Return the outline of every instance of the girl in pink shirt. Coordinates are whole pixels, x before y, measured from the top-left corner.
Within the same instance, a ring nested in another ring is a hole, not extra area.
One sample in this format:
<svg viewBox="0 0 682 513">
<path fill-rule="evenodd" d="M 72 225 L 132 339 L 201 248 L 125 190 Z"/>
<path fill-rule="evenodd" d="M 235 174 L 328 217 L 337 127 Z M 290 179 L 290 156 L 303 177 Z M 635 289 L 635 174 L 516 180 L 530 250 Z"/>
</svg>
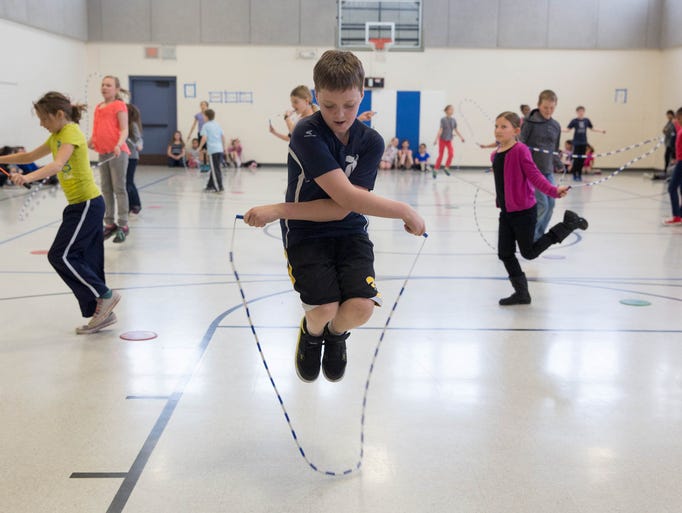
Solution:
<svg viewBox="0 0 682 513">
<path fill-rule="evenodd" d="M 577 228 L 584 230 L 588 227 L 587 221 L 571 211 L 565 210 L 563 221 L 557 224 L 534 242 L 535 227 L 537 216 L 535 189 L 555 198 L 560 198 L 566 195 L 570 187 L 566 186 L 556 187 L 548 181 L 535 165 L 528 147 L 516 140 L 520 130 L 521 120 L 517 114 L 508 111 L 499 115 L 495 122 L 495 138 L 499 146 L 492 155 L 497 205 L 500 209 L 498 240 L 498 257 L 504 264 L 515 292 L 510 296 L 499 300 L 500 305 L 530 304 L 531 300 L 526 277 L 515 254 L 517 242 L 521 256 L 529 260 L 535 259 L 551 245 L 562 241 Z"/>
<path fill-rule="evenodd" d="M 128 92 L 121 89 L 119 78 L 111 76 L 105 76 L 102 81 L 101 91 L 104 101 L 96 106 L 94 117 L 94 122 L 92 135 L 88 146 L 98 152 L 100 162 L 109 161 L 100 165 L 101 181 L 101 188 L 106 207 L 104 219 L 104 240 L 114 236 L 114 243 L 124 242 L 129 232 L 128 223 L 129 202 L 126 186 L 126 175 L 130 150 L 126 143 L 128 136 L 128 116 L 126 104 L 122 99 L 121 92 Z M 116 209 L 118 214 L 117 222 L 115 222 Z"/>
</svg>

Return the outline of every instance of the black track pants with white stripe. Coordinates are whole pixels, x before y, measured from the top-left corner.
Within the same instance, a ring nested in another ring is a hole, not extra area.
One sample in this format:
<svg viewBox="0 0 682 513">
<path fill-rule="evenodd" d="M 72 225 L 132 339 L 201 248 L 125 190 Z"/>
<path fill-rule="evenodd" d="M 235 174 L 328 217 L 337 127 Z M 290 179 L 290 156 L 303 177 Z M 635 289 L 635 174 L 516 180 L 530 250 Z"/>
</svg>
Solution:
<svg viewBox="0 0 682 513">
<path fill-rule="evenodd" d="M 74 293 L 84 317 L 91 317 L 95 311 L 97 298 L 109 290 L 105 282 L 104 267 L 103 221 L 105 207 L 104 199 L 100 196 L 91 200 L 67 206 L 64 210 L 62 223 L 58 230 L 56 237 L 48 253 L 48 260 L 63 280 Z"/>
</svg>

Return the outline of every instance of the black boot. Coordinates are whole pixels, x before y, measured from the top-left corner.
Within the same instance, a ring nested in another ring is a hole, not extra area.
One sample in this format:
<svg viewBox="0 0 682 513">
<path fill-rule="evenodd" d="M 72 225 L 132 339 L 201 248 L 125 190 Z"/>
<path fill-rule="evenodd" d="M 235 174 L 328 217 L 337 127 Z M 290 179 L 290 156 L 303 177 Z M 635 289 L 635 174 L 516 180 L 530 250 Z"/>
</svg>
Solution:
<svg viewBox="0 0 682 513">
<path fill-rule="evenodd" d="M 566 210 L 564 214 L 564 219 L 562 222 L 558 223 L 549 230 L 549 233 L 555 238 L 557 243 L 561 242 L 576 229 L 586 230 L 588 227 L 588 222 L 573 211 Z"/>
<path fill-rule="evenodd" d="M 567 209 L 564 214 L 563 223 L 572 231 L 577 230 L 575 229 L 586 230 L 588 227 L 588 221 L 581 217 L 576 213 Z"/>
<path fill-rule="evenodd" d="M 503 306 L 522 304 L 531 304 L 531 297 L 529 293 L 527 280 L 525 274 L 521 274 L 520 276 L 508 277 L 515 291 L 511 296 L 499 300 L 499 304 Z"/>
</svg>

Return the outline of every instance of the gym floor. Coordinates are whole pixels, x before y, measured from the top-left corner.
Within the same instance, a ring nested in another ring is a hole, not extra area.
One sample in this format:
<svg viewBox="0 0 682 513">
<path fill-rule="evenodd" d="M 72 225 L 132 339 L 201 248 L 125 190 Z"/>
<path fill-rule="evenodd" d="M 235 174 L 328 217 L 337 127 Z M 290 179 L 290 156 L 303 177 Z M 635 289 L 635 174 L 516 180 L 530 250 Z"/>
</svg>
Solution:
<svg viewBox="0 0 682 513">
<path fill-rule="evenodd" d="M 0 343 L 0 510 L 7 513 L 73 512 L 391 512 L 673 513 L 681 505 L 682 419 L 682 227 L 661 226 L 670 209 L 664 181 L 652 181 L 638 172 L 623 173 L 597 186 L 575 188 L 555 206 L 555 222 L 567 207 L 589 219 L 590 227 L 522 265 L 530 280 L 531 306 L 499 307 L 497 300 L 512 291 L 495 253 L 497 222 L 492 175 L 479 170 L 458 170 L 450 177 L 411 172 L 380 171 L 375 193 L 412 203 L 427 220 L 428 239 L 405 234 L 399 221 L 371 218 L 370 235 L 375 244 L 377 284 L 386 301 L 366 326 L 353 331 L 348 346 L 349 366 L 342 382 L 301 383 L 294 370 L 294 348 L 302 309 L 288 279 L 277 222 L 261 230 L 236 222 L 233 254 L 263 352 L 306 457 L 322 472 L 315 472 L 301 456 L 260 357 L 229 262 L 235 217 L 253 205 L 282 201 L 287 180 L 284 168 L 226 171 L 223 195 L 202 191 L 207 176 L 142 165 L 137 174 L 144 210 L 130 222 L 130 237 L 122 244 L 105 243 L 107 282 L 124 297 L 117 308 L 118 323 L 96 335 L 76 336 L 73 329 L 82 322 L 75 299 L 41 253 L 50 248 L 65 202 L 61 191 L 44 189 L 33 196 L 19 187 L 0 188 L 0 253 L 2 337 Z M 371 361 L 386 319 L 416 257 L 416 264 L 386 332 L 371 376 L 364 421 L 361 425 L 362 401 Z M 158 338 L 127 342 L 120 335 L 152 331 Z M 354 470 L 341 478 L 323 474 Z M 17 215 L 28 202 L 24 221 Z"/>
</svg>

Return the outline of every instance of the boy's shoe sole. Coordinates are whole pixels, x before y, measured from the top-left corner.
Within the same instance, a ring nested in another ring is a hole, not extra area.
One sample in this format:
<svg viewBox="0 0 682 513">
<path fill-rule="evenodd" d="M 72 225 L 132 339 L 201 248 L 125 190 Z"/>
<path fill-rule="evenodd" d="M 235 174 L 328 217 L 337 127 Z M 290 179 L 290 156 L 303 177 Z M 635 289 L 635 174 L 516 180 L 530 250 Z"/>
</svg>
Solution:
<svg viewBox="0 0 682 513">
<path fill-rule="evenodd" d="M 101 322 L 97 324 L 93 325 L 88 324 L 76 328 L 76 334 L 82 335 L 85 334 L 91 334 L 96 333 L 105 328 L 116 323 L 117 319 L 114 312 L 110 312 L 106 318 Z"/>
</svg>

